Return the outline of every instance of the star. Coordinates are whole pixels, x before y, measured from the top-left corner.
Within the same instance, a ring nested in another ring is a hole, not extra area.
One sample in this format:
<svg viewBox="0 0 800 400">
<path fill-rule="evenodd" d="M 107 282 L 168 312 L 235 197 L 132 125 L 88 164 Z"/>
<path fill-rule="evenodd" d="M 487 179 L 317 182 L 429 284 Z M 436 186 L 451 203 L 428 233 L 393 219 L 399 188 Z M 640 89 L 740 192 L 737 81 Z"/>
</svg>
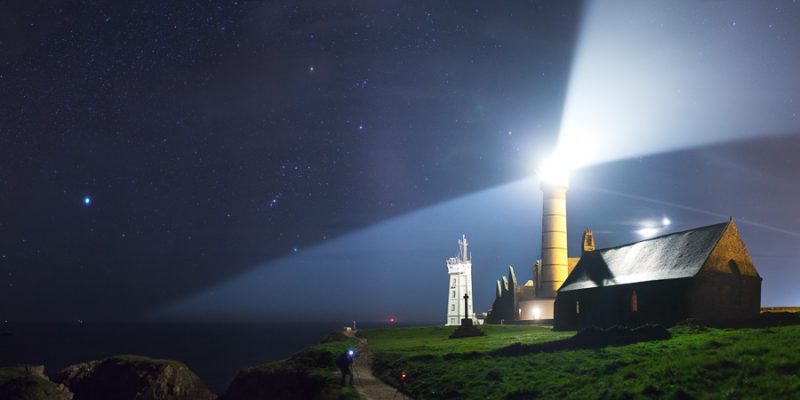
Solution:
<svg viewBox="0 0 800 400">
<path fill-rule="evenodd" d="M 309 67 L 309 72 L 313 72 L 315 71 L 315 67 L 313 65 Z"/>
<path fill-rule="evenodd" d="M 88 206 L 87 207 L 91 205 L 92 201 L 91 197 L 87 195 L 88 196 L 84 196 L 83 201 L 84 206 Z"/>
</svg>

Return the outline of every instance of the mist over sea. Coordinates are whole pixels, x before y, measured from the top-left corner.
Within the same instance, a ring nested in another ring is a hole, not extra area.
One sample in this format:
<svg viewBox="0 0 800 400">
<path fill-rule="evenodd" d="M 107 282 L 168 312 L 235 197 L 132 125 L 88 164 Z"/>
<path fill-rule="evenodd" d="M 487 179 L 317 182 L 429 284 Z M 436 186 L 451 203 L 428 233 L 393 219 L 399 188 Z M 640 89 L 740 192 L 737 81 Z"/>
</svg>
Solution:
<svg viewBox="0 0 800 400">
<path fill-rule="evenodd" d="M 319 323 L 259 323 L 197 324 L 193 323 L 171 324 L 144 323 L 140 324 L 105 323 L 42 323 L 14 324 L 0 324 L 0 367 L 25 363 L 45 366 L 45 373 L 52 378 L 59 371 L 68 365 L 123 354 L 134 354 L 157 358 L 173 359 L 183 362 L 205 382 L 214 393 L 222 393 L 240 369 L 286 358 L 304 348 L 317 343 L 329 332 L 341 329 L 350 323 L 323 322 Z M 359 327 L 380 327 L 381 323 L 363 324 L 359 323 Z"/>
</svg>

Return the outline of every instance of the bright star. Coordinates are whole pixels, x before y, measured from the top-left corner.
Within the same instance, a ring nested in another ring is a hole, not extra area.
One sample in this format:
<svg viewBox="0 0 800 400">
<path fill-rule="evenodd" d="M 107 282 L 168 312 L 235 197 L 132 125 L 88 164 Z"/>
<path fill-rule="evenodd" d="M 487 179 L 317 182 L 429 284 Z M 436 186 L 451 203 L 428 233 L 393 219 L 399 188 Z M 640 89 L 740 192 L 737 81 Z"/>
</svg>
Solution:
<svg viewBox="0 0 800 400">
<path fill-rule="evenodd" d="M 314 72 L 315 69 L 314 66 L 310 66 L 309 69 L 310 72 Z"/>
<path fill-rule="evenodd" d="M 89 206 L 92 202 L 92 201 L 91 197 L 87 196 L 86 195 L 83 199 L 83 202 L 85 206 Z"/>
</svg>

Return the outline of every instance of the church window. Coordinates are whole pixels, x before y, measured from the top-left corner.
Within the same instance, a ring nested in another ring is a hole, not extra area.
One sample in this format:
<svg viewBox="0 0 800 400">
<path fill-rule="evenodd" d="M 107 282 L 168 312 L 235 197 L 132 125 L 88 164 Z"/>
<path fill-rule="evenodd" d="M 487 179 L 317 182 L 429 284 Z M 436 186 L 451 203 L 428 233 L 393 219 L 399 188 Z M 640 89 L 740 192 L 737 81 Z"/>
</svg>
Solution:
<svg viewBox="0 0 800 400">
<path fill-rule="evenodd" d="M 457 279 L 453 278 L 452 283 L 452 287 L 455 287 L 456 285 L 456 280 Z"/>
<path fill-rule="evenodd" d="M 575 304 L 576 308 L 576 314 L 580 314 L 580 301 L 578 300 L 577 299 Z"/>
<path fill-rule="evenodd" d="M 631 298 L 631 311 L 633 312 L 637 312 L 638 310 L 638 297 L 636 292 L 635 289 L 632 293 Z"/>
<path fill-rule="evenodd" d="M 451 307 L 451 311 L 455 311 L 455 304 L 452 304 Z"/>
<path fill-rule="evenodd" d="M 456 296 L 456 292 L 454 291 L 452 291 L 452 298 L 455 298 Z"/>
</svg>

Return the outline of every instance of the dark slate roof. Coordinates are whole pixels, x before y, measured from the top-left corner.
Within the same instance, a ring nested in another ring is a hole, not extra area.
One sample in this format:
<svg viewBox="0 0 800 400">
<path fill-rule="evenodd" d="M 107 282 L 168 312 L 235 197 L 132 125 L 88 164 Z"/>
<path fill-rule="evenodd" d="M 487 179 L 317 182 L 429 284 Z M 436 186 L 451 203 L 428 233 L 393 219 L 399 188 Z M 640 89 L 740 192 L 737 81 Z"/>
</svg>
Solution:
<svg viewBox="0 0 800 400">
<path fill-rule="evenodd" d="M 618 285 L 650 281 L 685 278 L 693 277 L 701 268 L 728 226 L 728 222 L 665 235 L 625 245 L 597 250 L 585 253 L 572 272 L 559 290 L 561 292 L 597 287 Z"/>
</svg>

